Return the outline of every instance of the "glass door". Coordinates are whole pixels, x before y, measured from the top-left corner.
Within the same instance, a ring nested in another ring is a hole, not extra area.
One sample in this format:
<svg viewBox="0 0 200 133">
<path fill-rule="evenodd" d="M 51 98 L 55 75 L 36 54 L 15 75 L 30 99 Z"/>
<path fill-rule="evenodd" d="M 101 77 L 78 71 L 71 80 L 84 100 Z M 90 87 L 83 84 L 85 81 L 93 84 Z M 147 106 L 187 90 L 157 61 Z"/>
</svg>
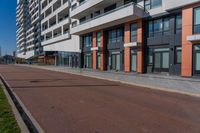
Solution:
<svg viewBox="0 0 200 133">
<path fill-rule="evenodd" d="M 194 48 L 194 74 L 198 74 L 199 76 L 200 72 L 200 45 L 195 45 Z"/>
<path fill-rule="evenodd" d="M 101 65 L 101 55 L 99 51 L 97 54 L 97 69 L 100 69 Z"/>
<path fill-rule="evenodd" d="M 136 72 L 137 70 L 137 51 L 135 50 L 131 50 L 131 71 Z"/>
<path fill-rule="evenodd" d="M 155 49 L 154 52 L 154 71 L 159 72 L 168 72 L 169 70 L 169 48 L 164 48 L 160 49 Z"/>
<path fill-rule="evenodd" d="M 120 54 L 112 54 L 111 57 L 111 70 L 118 70 L 119 72 L 120 68 L 120 60 L 121 62 L 120 58 Z"/>
</svg>

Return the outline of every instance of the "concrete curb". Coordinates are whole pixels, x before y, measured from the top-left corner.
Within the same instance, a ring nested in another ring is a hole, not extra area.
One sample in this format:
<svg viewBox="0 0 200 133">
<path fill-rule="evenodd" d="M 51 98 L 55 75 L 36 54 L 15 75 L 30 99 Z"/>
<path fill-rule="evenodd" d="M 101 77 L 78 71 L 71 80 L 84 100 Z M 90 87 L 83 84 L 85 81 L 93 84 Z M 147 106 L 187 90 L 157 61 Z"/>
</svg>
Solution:
<svg viewBox="0 0 200 133">
<path fill-rule="evenodd" d="M 17 95 L 9 85 L 1 74 L 0 75 L 0 79 L 2 83 L 2 85 L 6 88 L 4 89 L 8 92 L 7 94 L 9 95 L 10 99 L 13 103 L 16 108 L 16 111 L 18 111 L 20 115 L 16 117 L 22 120 L 18 121 L 20 122 L 19 125 L 22 123 L 24 123 L 25 125 L 23 125 L 20 126 L 21 129 L 21 126 L 22 126 L 22 132 L 23 130 L 24 132 L 25 133 L 45 133 L 43 129 L 42 129 L 38 123 L 31 114 L 20 99 Z M 24 126 L 28 127 L 27 128 L 26 130 Z"/>
<path fill-rule="evenodd" d="M 30 133 L 28 129 L 21 116 L 15 105 L 10 96 L 6 88 L 1 80 L 0 79 L 0 84 L 7 99 L 11 107 L 12 111 L 19 126 L 21 130 L 21 133 Z"/>
<path fill-rule="evenodd" d="M 66 71 L 52 69 L 50 68 L 46 68 L 35 66 L 25 66 L 28 67 L 36 68 L 40 69 L 54 71 L 59 72 L 72 74 L 82 76 L 94 78 L 99 79 L 111 81 L 117 82 L 129 85 L 135 85 L 133 86 L 143 87 L 155 90 L 158 90 L 166 92 L 175 93 L 185 95 L 196 97 L 200 97 L 200 94 L 198 94 L 187 92 L 176 90 L 168 88 L 153 86 L 145 85 L 136 83 L 132 83 L 120 80 L 116 80 L 108 78 L 104 78 L 96 76 L 92 76 L 87 74 L 84 74 L 80 72 L 79 73 Z"/>
</svg>

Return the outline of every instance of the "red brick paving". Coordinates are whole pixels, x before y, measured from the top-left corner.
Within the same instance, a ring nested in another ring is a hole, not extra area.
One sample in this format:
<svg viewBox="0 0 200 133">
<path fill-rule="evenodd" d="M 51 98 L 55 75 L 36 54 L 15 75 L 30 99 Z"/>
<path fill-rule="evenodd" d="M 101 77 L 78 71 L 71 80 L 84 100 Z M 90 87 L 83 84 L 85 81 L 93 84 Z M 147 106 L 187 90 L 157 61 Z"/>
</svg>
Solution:
<svg viewBox="0 0 200 133">
<path fill-rule="evenodd" d="M 0 65 L 0 72 L 23 102 L 28 109 L 44 130 L 48 133 L 200 133 L 200 98 L 193 97 L 172 93 L 163 92 L 140 87 L 127 85 L 116 82 L 102 80 L 81 76 L 33 68 L 10 65 Z"/>
</svg>

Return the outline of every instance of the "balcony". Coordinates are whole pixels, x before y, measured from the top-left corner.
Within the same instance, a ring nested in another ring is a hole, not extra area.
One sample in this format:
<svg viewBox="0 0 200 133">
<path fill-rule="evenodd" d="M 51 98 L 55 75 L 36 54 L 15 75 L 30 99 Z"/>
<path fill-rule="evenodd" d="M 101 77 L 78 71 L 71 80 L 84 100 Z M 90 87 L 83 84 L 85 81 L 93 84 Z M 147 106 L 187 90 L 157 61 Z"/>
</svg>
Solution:
<svg viewBox="0 0 200 133">
<path fill-rule="evenodd" d="M 48 39 L 43 41 L 41 45 L 42 45 L 42 46 L 51 44 L 61 41 L 66 40 L 70 38 L 70 34 L 68 33 L 64 33 L 66 34 L 62 34 L 58 36 L 56 36 L 52 38 L 52 37 Z"/>
<path fill-rule="evenodd" d="M 165 3 L 164 7 L 166 11 L 167 10 L 170 10 L 178 8 L 185 6 L 189 4 L 193 4 L 197 2 L 199 2 L 199 0 L 166 0 Z"/>
<path fill-rule="evenodd" d="M 83 34 L 102 29 L 107 28 L 112 26 L 117 25 L 130 21 L 135 20 L 141 18 L 142 18 L 148 14 L 148 13 L 144 11 L 143 7 L 140 6 L 134 3 L 130 3 L 125 5 L 124 5 L 108 12 L 101 14 L 91 19 L 87 20 L 83 23 L 82 23 L 71 29 L 71 34 L 73 34 L 78 35 Z"/>
<path fill-rule="evenodd" d="M 70 16 L 72 18 L 77 18 L 81 16 L 79 15 L 84 15 L 92 11 L 90 10 L 93 10 L 93 7 L 98 4 L 106 0 L 87 0 L 81 4 L 71 11 Z"/>
</svg>

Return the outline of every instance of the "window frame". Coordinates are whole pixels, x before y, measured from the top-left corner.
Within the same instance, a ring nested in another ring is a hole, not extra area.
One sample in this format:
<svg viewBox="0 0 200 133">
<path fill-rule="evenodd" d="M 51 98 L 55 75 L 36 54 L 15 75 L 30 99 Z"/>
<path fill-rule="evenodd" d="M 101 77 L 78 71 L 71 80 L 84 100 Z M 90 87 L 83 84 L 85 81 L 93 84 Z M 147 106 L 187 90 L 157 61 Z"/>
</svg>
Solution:
<svg viewBox="0 0 200 133">
<path fill-rule="evenodd" d="M 200 24 L 195 24 L 195 18 L 196 20 L 195 15 L 195 10 L 198 9 L 200 10 L 200 6 L 196 7 L 193 9 L 193 34 L 200 34 L 200 28 Z M 195 27 L 196 27 L 199 28 L 199 31 L 195 31 Z M 197 27 L 197 26 L 198 26 L 199 27 Z"/>
</svg>

